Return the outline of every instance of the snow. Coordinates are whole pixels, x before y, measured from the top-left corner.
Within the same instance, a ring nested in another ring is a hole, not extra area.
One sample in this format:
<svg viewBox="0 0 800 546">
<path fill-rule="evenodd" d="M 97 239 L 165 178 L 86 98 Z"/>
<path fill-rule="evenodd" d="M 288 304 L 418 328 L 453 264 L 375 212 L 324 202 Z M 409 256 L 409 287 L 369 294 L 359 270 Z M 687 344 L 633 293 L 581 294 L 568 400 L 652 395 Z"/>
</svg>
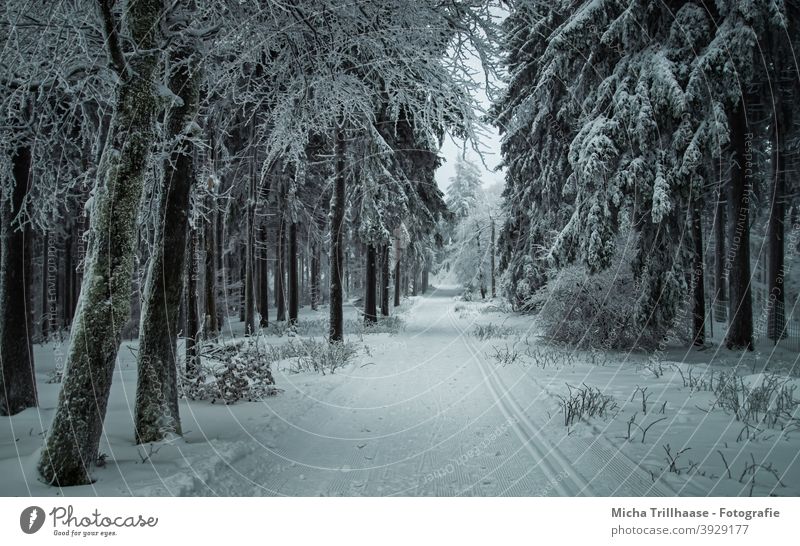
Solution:
<svg viewBox="0 0 800 546">
<path fill-rule="evenodd" d="M 35 467 L 44 431 L 52 418 L 59 385 L 46 382 L 55 365 L 56 345 L 36 346 L 37 376 L 41 407 L 0 419 L 0 495 L 283 495 L 292 496 L 389 495 L 436 496 L 667 495 L 750 495 L 751 482 L 746 470 L 753 462 L 774 468 L 784 487 L 764 468 L 756 471 L 752 495 L 800 495 L 800 429 L 764 427 L 748 439 L 742 437 L 743 424 L 719 407 L 712 392 L 684 387 L 685 378 L 740 370 L 746 384 L 758 385 L 765 362 L 775 369 L 796 363 L 797 355 L 766 348 L 744 356 L 713 346 L 703 351 L 670 346 L 655 355 L 577 351 L 556 347 L 537 336 L 535 317 L 505 313 L 499 300 L 460 302 L 461 287 L 444 287 L 405 301 L 400 311 L 406 327 L 395 334 L 349 334 L 346 339 L 362 347 L 356 359 L 333 374 L 292 373 L 289 360 L 275 363 L 273 371 L 280 393 L 260 401 L 227 405 L 181 400 L 184 436 L 148 446 L 133 445 L 133 415 L 136 379 L 135 342 L 124 342 L 116 369 L 100 452 L 106 455 L 104 467 L 94 469 L 95 484 L 58 490 L 37 481 Z M 606 417 L 579 420 L 566 428 L 557 397 L 567 394 L 567 386 L 589 385 L 614 398 L 619 407 Z M 299 320 L 324 324 L 327 308 L 314 312 L 304 308 Z M 493 355 L 505 350 L 519 355 L 517 361 L 503 365 Z M 479 324 L 497 335 L 481 340 L 473 334 Z M 687 447 L 670 473 L 665 446 L 673 456 Z M 242 323 L 233 322 L 225 329 L 229 337 L 241 335 Z M 356 320 L 360 310 L 347 306 L 348 317 Z M 642 411 L 641 390 L 646 389 L 647 414 Z M 266 337 L 269 343 L 286 343 L 290 338 Z M 628 422 L 634 413 L 637 417 L 628 441 Z M 649 426 L 643 442 L 641 429 Z"/>
</svg>

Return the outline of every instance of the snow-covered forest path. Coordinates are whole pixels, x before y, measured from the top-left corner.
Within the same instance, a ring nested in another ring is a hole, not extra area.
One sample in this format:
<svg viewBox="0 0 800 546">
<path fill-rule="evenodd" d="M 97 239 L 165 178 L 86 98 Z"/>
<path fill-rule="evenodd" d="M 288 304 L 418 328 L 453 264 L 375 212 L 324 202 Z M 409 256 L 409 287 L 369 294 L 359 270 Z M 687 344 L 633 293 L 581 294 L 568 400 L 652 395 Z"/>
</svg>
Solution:
<svg viewBox="0 0 800 546">
<path fill-rule="evenodd" d="M 421 299 L 406 318 L 407 326 L 401 337 L 374 352 L 374 361 L 350 368 L 335 386 L 307 405 L 308 411 L 288 418 L 281 414 L 281 403 L 270 404 L 269 421 L 282 423 L 280 427 L 270 426 L 262 439 L 253 431 L 246 451 L 217 469 L 192 492 L 199 495 L 446 495 L 648 495 L 675 494 L 664 484 L 654 484 L 649 475 L 616 450 L 582 441 L 571 441 L 569 449 L 542 435 L 544 391 L 537 383 L 502 375 L 506 369 L 485 361 L 485 351 L 467 331 L 469 322 L 453 313 L 455 289 L 438 289 Z M 288 373 L 277 381 L 285 393 L 276 398 L 310 397 Z"/>
</svg>

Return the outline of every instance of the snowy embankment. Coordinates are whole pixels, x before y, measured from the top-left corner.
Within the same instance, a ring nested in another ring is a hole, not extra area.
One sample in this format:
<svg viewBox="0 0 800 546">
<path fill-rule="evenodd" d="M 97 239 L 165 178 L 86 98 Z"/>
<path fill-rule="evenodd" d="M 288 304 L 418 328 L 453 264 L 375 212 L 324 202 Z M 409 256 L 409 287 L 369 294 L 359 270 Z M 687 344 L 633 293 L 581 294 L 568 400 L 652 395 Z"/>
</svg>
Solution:
<svg viewBox="0 0 800 546">
<path fill-rule="evenodd" d="M 656 481 L 667 485 L 671 495 L 766 495 L 797 496 L 800 489 L 800 380 L 785 374 L 787 370 L 798 370 L 798 354 L 766 345 L 746 354 L 729 352 L 715 343 L 702 349 L 670 346 L 657 354 L 581 351 L 555 346 L 536 336 L 530 318 L 504 314 L 491 304 L 459 302 L 455 306 L 457 317 L 473 335 L 473 343 L 500 384 L 505 398 L 524 402 L 521 413 L 529 417 L 557 450 L 563 453 L 590 483 L 603 473 L 591 470 L 598 464 L 613 466 L 616 458 L 633 462 Z"/>
<path fill-rule="evenodd" d="M 333 376 L 290 370 L 291 362 L 273 363 L 273 371 L 280 394 L 262 400 L 224 405 L 219 402 L 181 400 L 180 407 L 184 436 L 158 443 L 138 446 L 133 443 L 133 420 L 136 389 L 136 341 L 125 341 L 121 346 L 114 374 L 105 427 L 100 446 L 101 462 L 92 472 L 96 482 L 92 485 L 59 489 L 40 482 L 36 467 L 45 432 L 53 417 L 60 385 L 51 381 L 67 347 L 66 342 L 34 345 L 39 405 L 12 417 L 0 417 L 0 494 L 6 496 L 22 495 L 49 496 L 188 495 L 199 489 L 215 474 L 234 469 L 238 460 L 254 450 L 274 447 L 272 439 L 345 379 L 339 369 Z M 389 347 L 393 342 L 389 334 L 379 333 L 348 336 L 360 349 L 348 366 L 357 368 L 367 356 L 366 347 Z M 316 312 L 306 308 L 301 311 L 300 320 L 307 324 L 320 325 L 327 319 L 327 306 Z M 230 346 L 241 339 L 242 324 L 237 321 L 229 324 L 222 341 Z M 297 341 L 301 337 L 284 334 L 279 336 L 262 336 L 260 342 L 276 346 Z M 346 306 L 347 316 L 353 321 L 358 320 L 358 310 Z M 322 332 L 313 331 L 301 338 L 320 340 Z M 414 299 L 404 302 L 401 309 L 404 313 L 413 306 Z"/>
<path fill-rule="evenodd" d="M 661 496 L 680 495 L 800 495 L 800 434 L 795 379 L 758 371 L 793 368 L 798 355 L 763 351 L 741 356 L 711 347 L 704 350 L 669 348 L 656 355 L 577 351 L 554 346 L 536 336 L 535 318 L 508 313 L 499 301 L 461 302 L 459 288 L 439 289 L 403 304 L 403 327 L 394 333 L 349 334 L 347 339 L 359 349 L 347 365 L 330 374 L 300 371 L 296 357 L 272 362 L 278 394 L 259 401 L 224 404 L 182 400 L 183 437 L 153 445 L 133 445 L 133 406 L 136 380 L 134 343 L 124 343 L 117 366 L 101 449 L 104 466 L 94 471 L 94 485 L 60 490 L 37 482 L 35 465 L 43 434 L 52 416 L 59 385 L 46 383 L 56 360 L 54 345 L 36 347 L 41 407 L 2 420 L 0 455 L 0 492 L 5 495 L 508 495 L 520 496 L 573 495 Z M 301 314 L 301 330 L 320 340 L 326 311 Z M 267 335 L 260 339 L 272 345 L 295 343 L 298 337 Z M 350 321 L 358 321 L 358 311 L 350 307 Z M 226 339 L 239 338 L 234 327 Z"/>
</svg>

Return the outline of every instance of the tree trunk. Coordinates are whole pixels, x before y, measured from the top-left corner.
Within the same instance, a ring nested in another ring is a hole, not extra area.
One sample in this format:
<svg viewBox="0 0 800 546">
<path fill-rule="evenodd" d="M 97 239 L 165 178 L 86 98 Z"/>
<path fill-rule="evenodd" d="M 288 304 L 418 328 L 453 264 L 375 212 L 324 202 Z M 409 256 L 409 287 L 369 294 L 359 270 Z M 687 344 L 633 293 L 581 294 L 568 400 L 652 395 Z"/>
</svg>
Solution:
<svg viewBox="0 0 800 546">
<path fill-rule="evenodd" d="M 419 268 L 419 264 L 416 258 L 413 263 L 412 274 L 412 279 L 411 296 L 418 296 L 418 288 Z"/>
<path fill-rule="evenodd" d="M 49 310 L 50 299 L 49 280 L 50 238 L 48 233 L 44 233 L 42 237 L 42 257 L 41 280 L 42 284 L 41 293 L 41 319 L 40 326 L 42 341 L 45 342 L 48 340 L 50 333 L 50 308 Z"/>
<path fill-rule="evenodd" d="M 64 298 L 62 310 L 62 321 L 63 327 L 68 333 L 71 322 L 72 314 L 74 307 L 73 291 L 74 279 L 75 274 L 73 257 L 74 247 L 74 225 L 70 223 L 67 229 L 67 233 L 64 244 Z"/>
<path fill-rule="evenodd" d="M 389 301 L 390 279 L 390 270 L 389 259 L 390 261 L 389 245 L 383 244 L 381 251 L 381 312 L 382 316 L 389 316 Z"/>
<path fill-rule="evenodd" d="M 275 287 L 277 302 L 277 315 L 276 320 L 281 321 L 286 321 L 286 315 L 285 272 L 285 228 L 286 224 L 285 219 L 281 216 L 277 235 L 276 246 L 276 253 L 277 259 L 275 271 Z"/>
<path fill-rule="evenodd" d="M 401 260 L 400 255 L 398 249 L 397 254 L 395 259 L 394 276 L 395 283 L 394 290 L 394 306 L 396 307 L 400 306 L 401 302 Z"/>
<path fill-rule="evenodd" d="M 193 360 L 193 347 L 200 329 L 197 314 L 197 230 L 189 228 L 190 194 L 194 180 L 193 145 L 189 139 L 182 139 L 164 164 L 163 177 L 160 189 L 158 222 L 155 229 L 153 253 L 150 257 L 140 327 L 141 334 L 138 357 L 138 373 L 135 418 L 135 438 L 137 443 L 147 443 L 161 440 L 169 433 L 181 434 L 178 400 L 178 387 L 177 334 L 180 329 L 179 312 L 183 290 L 184 271 L 188 269 L 186 319 L 187 373 Z M 172 108 L 167 114 L 165 122 L 168 140 L 180 139 L 187 125 L 194 121 L 198 109 L 200 80 L 196 62 L 188 62 L 193 53 L 193 48 L 181 48 L 172 53 L 172 65 L 177 67 L 169 78 L 169 88 L 182 99 L 183 104 Z M 189 238 L 187 251 L 187 230 Z M 189 262 L 186 268 L 187 253 Z"/>
<path fill-rule="evenodd" d="M 493 218 L 491 221 L 491 229 L 490 233 L 491 237 L 490 242 L 490 263 L 491 273 L 490 271 L 491 279 L 491 297 L 494 298 L 496 297 L 496 265 L 495 261 L 496 247 L 496 243 L 495 222 Z"/>
<path fill-rule="evenodd" d="M 63 487 L 91 483 L 88 468 L 97 461 L 98 450 L 120 338 L 121 328 L 129 317 L 133 261 L 136 250 L 136 225 L 139 201 L 148 165 L 149 154 L 155 138 L 154 128 L 157 101 L 153 75 L 159 61 L 161 45 L 157 37 L 163 11 L 163 2 L 159 0 L 141 0 L 125 4 L 125 15 L 130 37 L 137 49 L 137 55 L 128 59 L 129 69 L 121 75 L 117 90 L 115 114 L 98 173 L 91 216 L 90 241 L 83 284 L 73 327 L 66 370 L 53 423 L 49 429 L 38 467 L 45 482 Z M 115 22 L 108 22 L 105 28 L 115 28 Z"/>
<path fill-rule="evenodd" d="M 245 312 L 246 298 L 245 294 L 246 286 L 246 275 L 247 253 L 247 241 L 240 241 L 239 250 L 239 309 L 239 320 L 244 323 L 245 321 Z"/>
<path fill-rule="evenodd" d="M 289 323 L 293 325 L 297 323 L 299 308 L 298 266 L 297 243 L 297 225 L 293 220 L 289 225 L 289 235 L 288 239 L 289 253 L 289 257 L 288 280 L 289 284 L 288 288 L 289 304 Z"/>
<path fill-rule="evenodd" d="M 786 323 L 784 303 L 784 264 L 785 174 L 786 170 L 785 159 L 785 133 L 779 120 L 776 129 L 777 142 L 774 144 L 773 159 L 774 179 L 770 207 L 767 236 L 767 286 L 769 295 L 767 305 L 767 330 L 768 338 L 776 342 L 785 337 Z"/>
<path fill-rule="evenodd" d="M 307 277 L 306 254 L 305 250 L 299 253 L 299 275 L 300 285 L 298 290 L 299 306 L 300 308 L 304 307 L 307 301 L 306 289 L 307 283 Z"/>
<path fill-rule="evenodd" d="M 310 283 L 311 287 L 311 309 L 315 311 L 318 309 L 320 298 L 320 283 L 319 260 L 319 253 L 316 243 L 312 243 L 310 275 L 311 275 Z"/>
<path fill-rule="evenodd" d="M 377 253 L 376 248 L 371 242 L 367 247 L 366 259 L 365 284 L 364 309 L 364 319 L 367 324 L 377 322 L 377 316 L 376 304 L 377 274 Z"/>
<path fill-rule="evenodd" d="M 186 298 L 185 304 L 186 308 L 186 376 L 195 377 L 199 371 L 198 336 L 200 329 L 198 312 L 197 281 L 198 272 L 197 251 L 197 230 L 191 229 L 188 235 L 187 255 L 189 260 L 187 269 L 185 294 Z"/>
<path fill-rule="evenodd" d="M 731 176 L 729 187 L 729 239 L 730 243 L 729 292 L 729 324 L 726 339 L 726 346 L 730 349 L 753 349 L 753 331 L 749 239 L 749 211 L 752 182 L 750 172 L 752 144 L 749 140 L 745 106 L 741 102 L 734 111 L 729 114 L 729 122 L 733 152 Z"/>
<path fill-rule="evenodd" d="M 483 267 L 484 258 L 481 251 L 481 244 L 480 229 L 478 225 L 476 225 L 476 234 L 477 254 L 479 262 L 478 267 L 479 290 L 481 295 L 481 299 L 485 299 L 486 293 L 486 288 L 484 272 Z"/>
<path fill-rule="evenodd" d="M 702 212 L 701 205 L 697 196 L 695 196 L 692 214 L 692 236 L 694 249 L 693 256 L 693 271 L 691 284 L 693 292 L 693 343 L 697 346 L 703 346 L 705 343 L 705 318 L 704 264 L 703 255 L 702 224 Z"/>
<path fill-rule="evenodd" d="M 34 370 L 34 360 L 31 336 L 33 329 L 31 313 L 31 291 L 29 286 L 32 270 L 32 233 L 28 226 L 20 228 L 14 225 L 14 221 L 22 206 L 29 187 L 32 168 L 32 156 L 30 147 L 19 147 L 12 159 L 14 187 L 9 200 L 2 204 L 0 239 L 2 248 L 0 257 L 0 415 L 13 415 L 27 408 L 37 406 L 37 395 Z"/>
<path fill-rule="evenodd" d="M 726 237 L 725 233 L 726 223 L 726 208 L 727 204 L 724 195 L 726 193 L 721 179 L 718 191 L 718 196 L 715 213 L 715 228 L 714 232 L 715 240 L 715 280 L 714 317 L 717 322 L 724 322 L 727 320 L 727 312 L 726 267 Z"/>
<path fill-rule="evenodd" d="M 345 167 L 345 132 L 343 126 L 335 127 L 334 149 L 335 163 L 335 178 L 331 202 L 331 242 L 330 265 L 330 304 L 329 343 L 343 342 L 343 289 L 342 285 L 343 249 L 343 239 L 345 204 Z"/>
<path fill-rule="evenodd" d="M 260 315 L 260 327 L 265 328 L 269 326 L 269 312 L 268 308 L 269 304 L 268 273 L 268 258 L 267 251 L 268 236 L 266 224 L 261 226 L 261 243 L 260 278 L 260 286 L 261 284 L 259 309 Z"/>
<path fill-rule="evenodd" d="M 252 335 L 255 331 L 255 284 L 254 280 L 255 268 L 255 196 L 256 188 L 254 167 L 251 161 L 250 183 L 246 208 L 247 231 L 245 267 L 244 291 L 245 297 L 244 305 L 245 313 L 245 335 Z"/>
<path fill-rule="evenodd" d="M 210 217 L 204 226 L 204 244 L 205 248 L 204 265 L 204 300 L 205 304 L 204 331 L 204 338 L 209 340 L 216 339 L 219 334 L 220 327 L 217 312 L 217 272 L 216 267 L 217 263 L 215 237 L 216 212 L 213 207 L 214 203 L 209 195 L 208 209 L 210 211 Z"/>
</svg>

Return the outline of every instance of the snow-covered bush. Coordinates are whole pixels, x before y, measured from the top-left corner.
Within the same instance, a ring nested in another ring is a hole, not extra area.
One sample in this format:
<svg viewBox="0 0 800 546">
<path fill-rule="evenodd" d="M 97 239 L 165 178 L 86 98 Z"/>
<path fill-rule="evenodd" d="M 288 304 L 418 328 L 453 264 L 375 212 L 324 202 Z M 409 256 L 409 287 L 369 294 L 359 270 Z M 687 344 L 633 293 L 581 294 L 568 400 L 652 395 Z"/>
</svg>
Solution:
<svg viewBox="0 0 800 546">
<path fill-rule="evenodd" d="M 636 312 L 639 290 L 630 269 L 624 265 L 617 270 L 609 270 L 590 275 L 583 265 L 574 265 L 552 274 L 548 283 L 527 300 L 529 308 L 538 310 L 539 324 L 544 335 L 551 340 L 586 349 L 594 348 L 603 350 L 639 348 L 654 349 L 671 333 L 663 326 L 637 323 Z"/>
<path fill-rule="evenodd" d="M 511 328 L 503 325 L 497 325 L 493 323 L 489 323 L 485 324 L 477 324 L 471 333 L 480 340 L 484 340 L 492 338 L 505 337 L 513 333 L 515 331 Z"/>
<path fill-rule="evenodd" d="M 181 382 L 182 396 L 192 400 L 209 400 L 213 403 L 220 401 L 226 404 L 231 404 L 242 400 L 253 401 L 278 393 L 271 369 L 271 357 L 269 351 L 260 346 L 257 338 L 250 338 L 237 343 L 219 344 L 207 344 L 202 347 L 199 368 L 196 374 L 184 376 Z"/>
<path fill-rule="evenodd" d="M 398 315 L 392 316 L 379 316 L 377 322 L 371 323 L 366 323 L 361 320 L 347 320 L 345 323 L 346 331 L 358 334 L 376 334 L 380 333 L 397 334 L 405 329 L 405 322 Z"/>
<path fill-rule="evenodd" d="M 343 342 L 330 343 L 324 340 L 300 339 L 273 348 L 272 353 L 274 360 L 295 359 L 288 369 L 295 373 L 311 371 L 332 374 L 339 368 L 347 364 L 357 353 L 358 349 L 355 344 Z"/>
</svg>

